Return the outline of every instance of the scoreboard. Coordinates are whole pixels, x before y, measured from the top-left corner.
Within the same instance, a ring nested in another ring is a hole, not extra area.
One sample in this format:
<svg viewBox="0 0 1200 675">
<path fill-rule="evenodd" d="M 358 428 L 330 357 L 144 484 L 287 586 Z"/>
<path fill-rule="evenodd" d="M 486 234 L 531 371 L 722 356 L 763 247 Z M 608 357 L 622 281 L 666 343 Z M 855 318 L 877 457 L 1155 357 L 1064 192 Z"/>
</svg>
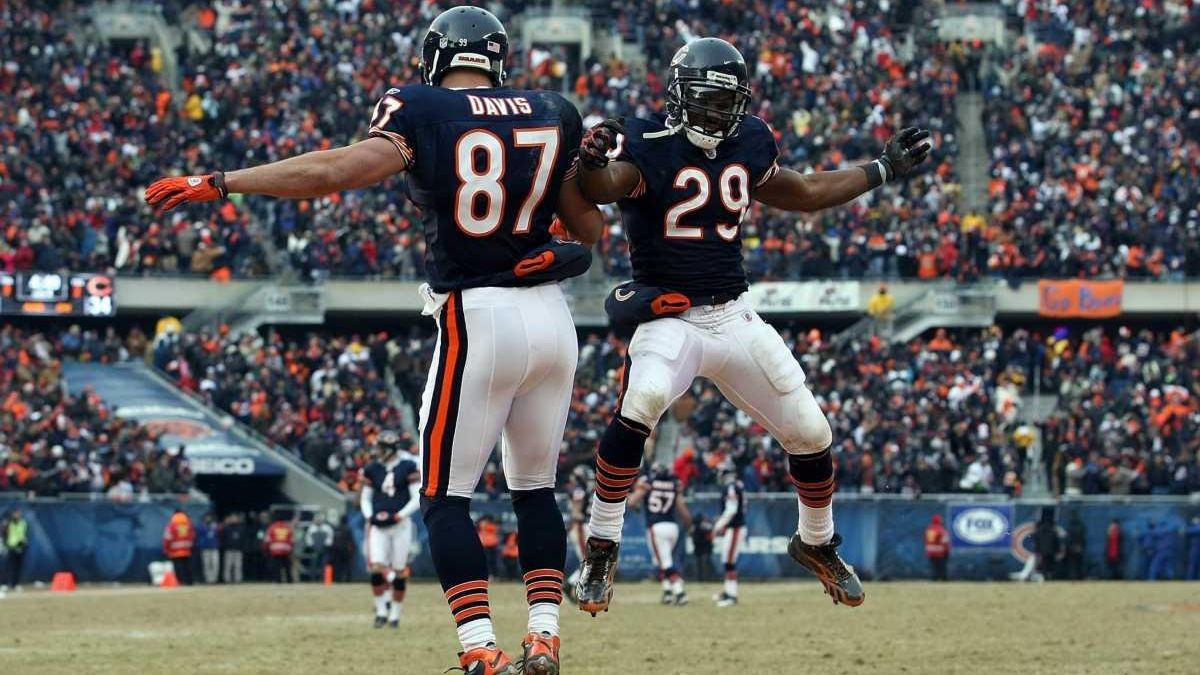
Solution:
<svg viewBox="0 0 1200 675">
<path fill-rule="evenodd" d="M 23 272 L 14 274 L 0 273 L 0 315 L 57 316 L 111 317 L 116 313 L 115 286 L 112 277 L 104 274 Z"/>
</svg>

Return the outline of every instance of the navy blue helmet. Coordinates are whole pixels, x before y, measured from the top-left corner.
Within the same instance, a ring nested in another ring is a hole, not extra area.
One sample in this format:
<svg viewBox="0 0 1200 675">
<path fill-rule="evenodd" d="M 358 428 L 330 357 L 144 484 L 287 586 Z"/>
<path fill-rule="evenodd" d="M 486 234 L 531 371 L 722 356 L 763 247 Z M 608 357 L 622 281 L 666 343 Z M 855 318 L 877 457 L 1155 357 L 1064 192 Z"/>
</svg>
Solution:
<svg viewBox="0 0 1200 675">
<path fill-rule="evenodd" d="M 487 72 L 494 86 L 500 87 L 505 79 L 504 61 L 508 51 L 508 36 L 503 24 L 489 11 L 476 7 L 465 6 L 447 10 L 434 19 L 424 38 L 420 71 L 424 84 L 438 86 L 447 71 L 456 68 L 473 68 Z"/>
<path fill-rule="evenodd" d="M 740 129 L 750 101 L 749 74 L 746 62 L 738 50 L 729 43 L 718 38 L 704 38 L 692 42 L 679 49 L 673 57 L 669 67 L 666 108 L 670 126 L 682 125 L 689 141 L 702 149 L 711 150 L 723 141 L 736 137 Z"/>
</svg>

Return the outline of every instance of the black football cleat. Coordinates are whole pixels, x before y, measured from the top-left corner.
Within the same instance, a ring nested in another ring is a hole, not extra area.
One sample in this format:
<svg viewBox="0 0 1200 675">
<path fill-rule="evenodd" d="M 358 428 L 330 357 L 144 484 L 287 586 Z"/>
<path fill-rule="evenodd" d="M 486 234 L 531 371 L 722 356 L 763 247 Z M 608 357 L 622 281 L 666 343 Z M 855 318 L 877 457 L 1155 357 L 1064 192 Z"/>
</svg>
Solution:
<svg viewBox="0 0 1200 675">
<path fill-rule="evenodd" d="M 387 616 L 378 616 L 378 615 L 374 617 L 374 622 L 373 627 L 377 629 L 382 628 L 387 624 Z"/>
<path fill-rule="evenodd" d="M 575 590 L 579 608 L 595 617 L 598 612 L 607 611 L 614 591 L 613 586 L 617 570 L 619 546 L 616 542 L 594 538 L 588 538 L 586 546 L 586 555 L 581 568 L 581 574 Z"/>
<path fill-rule="evenodd" d="M 787 550 L 792 558 L 812 572 L 822 584 L 826 593 L 830 596 L 835 604 L 844 604 L 850 607 L 860 606 L 865 601 L 865 594 L 860 581 L 852 566 L 845 563 L 836 552 L 843 540 L 837 533 L 826 545 L 810 545 L 803 542 L 798 533 L 792 537 Z"/>
<path fill-rule="evenodd" d="M 673 601 L 676 606 L 683 606 L 689 604 L 689 598 L 686 591 L 684 591 L 674 595 Z"/>
<path fill-rule="evenodd" d="M 665 605 L 669 605 L 674 604 L 674 595 L 672 591 L 668 590 L 664 590 L 661 599 L 661 604 Z"/>
<path fill-rule="evenodd" d="M 392 619 L 388 621 L 388 626 L 393 629 L 398 629 L 400 624 L 399 619 Z"/>
</svg>

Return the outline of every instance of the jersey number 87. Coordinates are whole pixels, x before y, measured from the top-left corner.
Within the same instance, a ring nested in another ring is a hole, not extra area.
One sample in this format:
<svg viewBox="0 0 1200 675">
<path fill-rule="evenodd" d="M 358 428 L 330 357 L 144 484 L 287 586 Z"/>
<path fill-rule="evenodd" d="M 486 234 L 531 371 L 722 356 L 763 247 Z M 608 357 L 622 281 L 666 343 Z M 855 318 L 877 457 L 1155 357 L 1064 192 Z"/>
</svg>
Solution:
<svg viewBox="0 0 1200 675">
<path fill-rule="evenodd" d="M 473 237 L 485 237 L 495 232 L 502 222 L 506 204 L 506 190 L 503 181 L 506 166 L 505 145 L 495 133 L 484 129 L 476 129 L 463 134 L 458 140 L 455 150 L 455 169 L 460 182 L 455 197 L 455 222 L 464 233 Z M 530 189 L 522 202 L 513 227 L 513 234 L 527 234 L 530 230 L 534 214 L 545 196 L 560 147 L 560 131 L 556 126 L 513 129 L 513 145 L 519 149 L 528 148 L 537 153 L 537 163 Z"/>
</svg>

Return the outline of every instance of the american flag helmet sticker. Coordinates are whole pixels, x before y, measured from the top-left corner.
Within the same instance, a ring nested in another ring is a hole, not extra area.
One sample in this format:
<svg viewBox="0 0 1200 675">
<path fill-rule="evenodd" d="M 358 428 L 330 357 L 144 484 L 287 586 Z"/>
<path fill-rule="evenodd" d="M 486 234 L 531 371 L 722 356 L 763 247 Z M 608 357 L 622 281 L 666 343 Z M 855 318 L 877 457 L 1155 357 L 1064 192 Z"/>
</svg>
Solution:
<svg viewBox="0 0 1200 675">
<path fill-rule="evenodd" d="M 487 41 L 486 49 L 491 52 L 498 53 L 501 51 L 500 44 L 496 42 L 492 41 Z"/>
</svg>

